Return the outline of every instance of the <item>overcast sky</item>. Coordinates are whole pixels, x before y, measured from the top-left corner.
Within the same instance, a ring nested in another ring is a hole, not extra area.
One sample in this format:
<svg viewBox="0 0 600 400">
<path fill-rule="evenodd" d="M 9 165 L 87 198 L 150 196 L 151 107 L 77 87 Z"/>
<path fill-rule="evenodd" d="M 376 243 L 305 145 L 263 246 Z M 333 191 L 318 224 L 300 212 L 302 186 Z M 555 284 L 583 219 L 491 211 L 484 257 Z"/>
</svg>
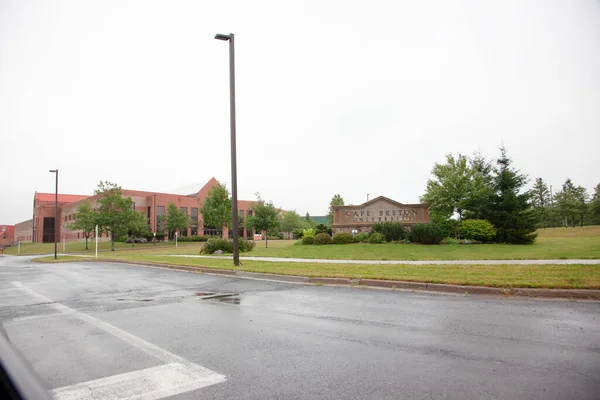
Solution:
<svg viewBox="0 0 600 400">
<path fill-rule="evenodd" d="M 0 0 L 0 223 L 15 223 L 31 218 L 33 192 L 54 192 L 54 177 L 48 169 L 60 169 L 60 193 L 91 194 L 100 180 L 110 180 L 128 189 L 166 191 L 185 186 L 198 188 L 211 177 L 230 184 L 228 43 L 212 39 L 215 33 L 236 33 L 236 55 L 239 198 L 252 200 L 256 191 L 277 206 L 323 216 L 332 196 L 339 192 L 349 205 L 364 202 L 367 196 L 384 195 L 404 203 L 419 202 L 434 162 L 443 162 L 445 153 L 482 153 L 490 159 L 503 142 L 516 166 L 532 178 L 542 177 L 557 190 L 567 177 L 591 191 L 600 180 L 600 2 L 592 0 L 500 1 L 277 1 L 86 1 Z"/>
</svg>

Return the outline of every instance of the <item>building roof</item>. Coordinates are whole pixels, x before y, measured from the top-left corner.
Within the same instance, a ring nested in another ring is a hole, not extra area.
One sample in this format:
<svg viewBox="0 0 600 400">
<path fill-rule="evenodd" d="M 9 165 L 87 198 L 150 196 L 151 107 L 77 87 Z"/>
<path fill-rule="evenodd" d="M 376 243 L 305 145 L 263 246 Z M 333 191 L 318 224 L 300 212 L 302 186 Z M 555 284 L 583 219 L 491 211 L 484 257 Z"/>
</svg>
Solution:
<svg viewBox="0 0 600 400">
<path fill-rule="evenodd" d="M 62 194 L 58 193 L 58 203 L 72 203 L 90 197 L 86 195 Z M 55 202 L 55 193 L 42 193 L 36 192 L 35 196 L 35 200 L 39 202 Z"/>
</svg>

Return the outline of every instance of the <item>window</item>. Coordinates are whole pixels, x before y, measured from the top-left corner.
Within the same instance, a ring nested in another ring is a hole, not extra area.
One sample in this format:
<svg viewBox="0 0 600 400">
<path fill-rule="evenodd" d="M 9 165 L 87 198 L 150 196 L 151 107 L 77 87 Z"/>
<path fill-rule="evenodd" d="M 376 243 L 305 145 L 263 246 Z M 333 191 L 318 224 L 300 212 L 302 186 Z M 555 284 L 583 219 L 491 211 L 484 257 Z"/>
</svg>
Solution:
<svg viewBox="0 0 600 400">
<path fill-rule="evenodd" d="M 198 235 L 198 208 L 191 208 L 191 220 L 190 225 L 191 233 L 189 233 L 193 236 Z"/>
<path fill-rule="evenodd" d="M 164 232 L 165 228 L 164 225 L 164 221 L 165 207 L 163 206 L 157 206 L 156 224 L 156 228 L 157 232 Z"/>
</svg>

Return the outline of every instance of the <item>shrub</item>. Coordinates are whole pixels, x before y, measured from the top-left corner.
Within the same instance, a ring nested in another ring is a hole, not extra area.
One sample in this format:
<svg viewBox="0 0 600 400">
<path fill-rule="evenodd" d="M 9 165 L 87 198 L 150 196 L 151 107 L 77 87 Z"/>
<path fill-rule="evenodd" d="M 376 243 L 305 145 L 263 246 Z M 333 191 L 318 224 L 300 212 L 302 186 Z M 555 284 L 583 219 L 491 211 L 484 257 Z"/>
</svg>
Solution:
<svg viewBox="0 0 600 400">
<path fill-rule="evenodd" d="M 416 224 L 411 227 L 410 232 L 410 240 L 413 242 L 423 244 L 439 244 L 443 238 L 441 234 L 441 230 L 438 226 L 431 224 Z"/>
<path fill-rule="evenodd" d="M 452 219 L 443 220 L 438 222 L 433 222 L 434 225 L 438 226 L 441 231 L 442 236 L 446 238 L 458 238 L 460 234 L 461 228 L 461 222 L 457 220 Z"/>
<path fill-rule="evenodd" d="M 447 237 L 443 239 L 440 244 L 455 245 L 461 244 L 460 240 L 452 237 Z"/>
<path fill-rule="evenodd" d="M 378 232 L 375 232 L 371 234 L 368 239 L 369 243 L 374 244 L 384 243 L 386 240 L 385 236 L 382 234 Z"/>
<path fill-rule="evenodd" d="M 233 242 L 229 240 L 226 240 L 218 238 L 210 238 L 204 245 L 201 250 L 201 253 L 208 254 L 212 254 L 219 249 L 225 253 L 233 253 Z M 252 250 L 255 246 L 255 242 L 247 240 L 240 239 L 238 242 L 238 248 L 240 252 L 247 252 Z"/>
<path fill-rule="evenodd" d="M 311 245 L 315 243 L 315 239 L 314 236 L 303 236 L 302 240 L 302 244 L 305 245 Z"/>
<path fill-rule="evenodd" d="M 496 234 L 496 230 L 492 224 L 488 220 L 474 219 L 462 221 L 461 237 L 464 239 L 486 242 L 492 240 Z"/>
<path fill-rule="evenodd" d="M 332 244 L 332 239 L 330 235 L 327 233 L 323 232 L 318 234 L 314 237 L 315 244 L 320 245 Z"/>
<path fill-rule="evenodd" d="M 185 236 L 179 237 L 178 240 L 180 242 L 205 242 L 207 241 L 212 237 L 208 236 L 202 236 L 194 235 L 192 236 L 187 237 Z"/>
<path fill-rule="evenodd" d="M 339 232 L 334 235 L 332 240 L 333 244 L 348 244 L 353 242 L 353 237 L 351 233 L 347 232 Z"/>
<path fill-rule="evenodd" d="M 327 233 L 330 235 L 332 235 L 332 231 L 331 227 L 321 223 L 322 224 L 317 224 L 314 228 L 316 236 L 317 235 L 320 233 Z"/>
<path fill-rule="evenodd" d="M 238 242 L 238 247 L 240 252 L 248 252 L 252 251 L 255 247 L 256 246 L 256 242 L 249 240 L 240 239 Z"/>
<path fill-rule="evenodd" d="M 313 237 L 315 236 L 315 230 L 313 229 L 304 229 L 303 232 L 303 237 L 308 237 L 306 236 Z"/>
<path fill-rule="evenodd" d="M 359 232 L 361 233 L 357 233 L 353 238 L 353 242 L 358 243 L 363 242 L 367 242 L 369 238 L 369 235 L 365 232 Z"/>
<path fill-rule="evenodd" d="M 301 239 L 303 236 L 303 230 L 301 229 L 294 229 L 292 232 L 293 235 L 295 239 Z"/>
<path fill-rule="evenodd" d="M 377 223 L 372 226 L 372 232 L 377 232 L 383 234 L 385 237 L 387 242 L 403 240 L 406 236 L 406 231 L 404 226 L 402 223 L 386 222 L 381 223 Z"/>
<path fill-rule="evenodd" d="M 231 241 L 222 239 L 216 239 L 210 238 L 204 245 L 200 253 L 208 254 L 212 254 L 219 249 L 225 253 L 233 253 L 233 244 Z"/>
<path fill-rule="evenodd" d="M 280 240 L 283 239 L 278 236 L 279 235 L 275 236 L 269 236 L 271 235 L 267 236 L 267 239 L 270 240 Z"/>
</svg>

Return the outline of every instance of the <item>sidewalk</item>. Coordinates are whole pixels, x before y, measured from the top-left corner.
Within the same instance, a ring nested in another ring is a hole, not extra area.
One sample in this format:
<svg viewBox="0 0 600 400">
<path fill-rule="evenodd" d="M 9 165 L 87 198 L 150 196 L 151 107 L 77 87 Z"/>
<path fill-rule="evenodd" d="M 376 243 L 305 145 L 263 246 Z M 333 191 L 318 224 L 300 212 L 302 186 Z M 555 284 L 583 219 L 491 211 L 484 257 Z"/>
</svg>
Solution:
<svg viewBox="0 0 600 400">
<path fill-rule="evenodd" d="M 548 264 L 559 265 L 577 264 L 596 265 L 600 265 L 600 259 L 549 259 L 545 260 L 541 259 L 533 260 L 437 260 L 355 260 L 329 259 L 313 259 L 291 258 L 263 257 L 241 256 L 239 260 L 246 261 L 287 262 L 298 263 L 315 263 L 338 264 L 358 264 L 375 265 L 380 264 L 403 265 L 544 265 Z M 232 256 L 192 255 L 174 255 L 170 254 L 161 256 L 188 258 L 228 259 L 232 259 Z"/>
</svg>

